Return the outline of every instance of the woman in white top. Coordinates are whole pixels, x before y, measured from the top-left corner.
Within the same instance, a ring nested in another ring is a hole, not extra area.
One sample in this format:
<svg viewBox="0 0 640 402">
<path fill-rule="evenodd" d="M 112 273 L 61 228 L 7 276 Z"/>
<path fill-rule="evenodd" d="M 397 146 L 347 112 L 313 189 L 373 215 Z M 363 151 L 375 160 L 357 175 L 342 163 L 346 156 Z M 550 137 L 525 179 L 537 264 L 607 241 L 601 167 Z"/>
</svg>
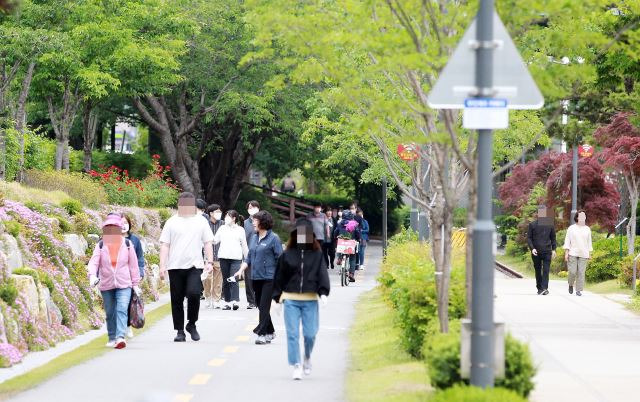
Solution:
<svg viewBox="0 0 640 402">
<path fill-rule="evenodd" d="M 223 310 L 237 310 L 239 307 L 239 285 L 235 280 L 234 275 L 239 269 L 243 260 L 248 255 L 248 249 L 245 231 L 242 226 L 237 225 L 238 219 L 242 220 L 236 210 L 229 210 L 225 217 L 225 224 L 220 227 L 214 236 L 214 244 L 220 244 L 218 251 L 218 256 L 223 278 L 223 294 L 225 302 Z M 227 280 L 232 278 L 232 281 Z"/>
<path fill-rule="evenodd" d="M 576 286 L 576 295 L 581 296 L 585 281 L 585 272 L 591 251 L 593 251 L 592 244 L 591 230 L 586 224 L 586 215 L 584 211 L 580 211 L 574 218 L 576 223 L 570 226 L 567 231 L 563 248 L 565 249 L 565 260 L 567 263 L 569 273 L 568 277 L 569 287 L 569 293 L 572 294 L 574 287 L 574 281 Z"/>
</svg>

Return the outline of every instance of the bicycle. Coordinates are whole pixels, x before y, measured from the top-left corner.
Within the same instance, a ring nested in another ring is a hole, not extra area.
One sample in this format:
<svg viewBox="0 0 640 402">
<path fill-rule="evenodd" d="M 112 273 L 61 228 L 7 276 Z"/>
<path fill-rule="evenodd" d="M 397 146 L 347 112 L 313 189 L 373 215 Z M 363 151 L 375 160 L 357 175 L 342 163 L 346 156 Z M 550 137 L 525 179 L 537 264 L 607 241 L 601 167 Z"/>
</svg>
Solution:
<svg viewBox="0 0 640 402">
<path fill-rule="evenodd" d="M 349 286 L 349 261 L 351 255 L 357 254 L 359 243 L 355 240 L 344 239 L 338 238 L 336 249 L 336 253 L 338 253 L 341 260 L 339 266 L 340 264 L 340 269 L 339 273 L 341 278 L 341 286 Z"/>
</svg>

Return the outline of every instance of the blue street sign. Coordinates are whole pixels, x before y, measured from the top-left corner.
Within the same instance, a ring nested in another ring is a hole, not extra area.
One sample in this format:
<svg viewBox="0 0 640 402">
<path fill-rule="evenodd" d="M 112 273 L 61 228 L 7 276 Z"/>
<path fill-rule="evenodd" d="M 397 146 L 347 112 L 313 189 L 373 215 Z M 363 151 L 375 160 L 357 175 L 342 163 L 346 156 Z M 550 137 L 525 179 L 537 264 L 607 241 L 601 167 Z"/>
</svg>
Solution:
<svg viewBox="0 0 640 402">
<path fill-rule="evenodd" d="M 507 99 L 483 98 L 467 98 L 464 102 L 464 107 L 467 108 L 507 108 Z"/>
</svg>

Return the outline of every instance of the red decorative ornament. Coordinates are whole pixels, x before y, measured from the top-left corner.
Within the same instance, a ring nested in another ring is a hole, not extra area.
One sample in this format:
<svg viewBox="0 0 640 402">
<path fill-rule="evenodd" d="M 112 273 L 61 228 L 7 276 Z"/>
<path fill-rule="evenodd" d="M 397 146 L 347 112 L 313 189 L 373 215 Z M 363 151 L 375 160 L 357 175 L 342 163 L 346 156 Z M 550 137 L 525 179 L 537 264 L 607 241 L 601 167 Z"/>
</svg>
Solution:
<svg viewBox="0 0 640 402">
<path fill-rule="evenodd" d="M 578 147 L 578 152 L 579 156 L 584 158 L 592 156 L 594 152 L 594 148 L 591 146 L 587 144 L 583 144 Z"/>
<path fill-rule="evenodd" d="M 418 158 L 417 148 L 415 144 L 399 144 L 397 148 L 397 152 L 400 158 L 405 161 L 412 161 Z"/>
</svg>

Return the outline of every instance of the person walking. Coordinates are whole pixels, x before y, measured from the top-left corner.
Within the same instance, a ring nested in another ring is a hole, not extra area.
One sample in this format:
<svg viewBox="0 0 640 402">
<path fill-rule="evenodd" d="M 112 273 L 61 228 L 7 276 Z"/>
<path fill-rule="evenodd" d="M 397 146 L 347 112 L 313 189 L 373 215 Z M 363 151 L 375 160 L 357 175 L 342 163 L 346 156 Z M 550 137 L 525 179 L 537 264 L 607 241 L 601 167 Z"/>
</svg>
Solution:
<svg viewBox="0 0 640 402">
<path fill-rule="evenodd" d="M 106 317 L 108 340 L 106 346 L 121 349 L 126 347 L 125 335 L 127 330 L 129 304 L 133 290 L 140 296 L 141 291 L 138 286 L 140 282 L 140 273 L 136 253 L 134 248 L 129 240 L 125 239 L 122 233 L 122 217 L 118 214 L 109 214 L 103 223 L 103 237 L 96 245 L 88 265 L 89 282 L 91 286 L 99 285 Z"/>
<path fill-rule="evenodd" d="M 365 270 L 365 252 L 369 238 L 369 230 L 370 230 L 368 221 L 364 217 L 363 211 L 359 206 L 357 209 L 357 214 L 361 219 L 362 224 L 361 231 L 361 235 L 362 237 L 358 254 L 359 256 L 359 266 L 361 270 Z"/>
<path fill-rule="evenodd" d="M 213 254 L 212 271 L 208 274 L 203 282 L 204 288 L 204 294 L 207 301 L 206 306 L 208 308 L 220 309 L 222 306 L 222 275 L 218 253 L 220 245 L 215 243 L 213 246 Z M 224 221 L 222 221 L 222 211 L 220 205 L 216 204 L 212 204 L 206 208 L 206 213 L 209 217 L 209 224 L 213 234 L 215 235 L 222 225 L 224 225 Z"/>
<path fill-rule="evenodd" d="M 586 225 L 586 214 L 583 210 L 574 216 L 574 223 L 570 226 L 567 231 L 563 248 L 565 251 L 564 257 L 567 264 L 569 273 L 568 275 L 569 293 L 572 294 L 575 286 L 577 296 L 581 296 L 584 287 L 586 267 L 590 258 L 590 254 L 593 250 L 592 243 L 591 231 L 590 227 Z"/>
<path fill-rule="evenodd" d="M 288 362 L 293 368 L 293 380 L 300 380 L 303 374 L 310 375 L 312 370 L 311 357 L 319 327 L 319 319 L 318 298 L 325 306 L 330 290 L 330 283 L 326 265 L 323 257 L 320 243 L 316 240 L 312 223 L 307 218 L 299 218 L 291 232 L 286 248 L 279 260 L 274 279 L 273 300 L 283 305 L 285 326 L 287 337 Z M 301 324 L 304 343 L 304 359 L 301 366 L 300 362 L 300 348 L 299 341 Z"/>
<path fill-rule="evenodd" d="M 334 232 L 337 239 L 340 238 L 354 240 L 359 243 L 361 240 L 361 231 L 358 223 L 355 219 L 355 215 L 349 210 L 345 210 L 342 215 L 342 219 L 338 224 Z M 339 254 L 338 256 L 339 266 L 342 258 L 349 258 L 349 282 L 355 282 L 355 271 L 357 267 L 357 262 L 358 258 L 357 254 L 345 255 Z"/>
<path fill-rule="evenodd" d="M 243 222 L 246 236 L 246 242 L 249 247 L 250 239 L 256 232 L 253 221 L 253 216 L 260 211 L 260 205 L 258 201 L 253 200 L 248 202 L 246 206 L 249 217 Z M 247 302 L 247 309 L 251 309 L 256 308 L 256 298 L 251 277 L 251 266 L 244 276 L 245 282 L 245 291 Z"/>
<path fill-rule="evenodd" d="M 237 224 L 238 220 L 243 218 L 234 210 L 229 210 L 226 214 L 224 224 L 218 230 L 214 237 L 214 244 L 219 244 L 218 254 L 223 278 L 223 292 L 225 303 L 223 310 L 239 310 L 239 287 L 234 275 L 240 268 L 243 260 L 247 258 L 248 252 L 245 229 Z"/>
<path fill-rule="evenodd" d="M 337 219 L 333 215 L 333 211 L 328 205 L 326 208 L 327 223 L 329 228 L 330 235 L 325 240 L 322 245 L 323 253 L 327 266 L 334 270 L 335 260 L 336 240 L 334 234 L 334 230 L 337 225 Z"/>
<path fill-rule="evenodd" d="M 184 192 L 179 195 L 178 204 L 178 214 L 168 219 L 163 228 L 160 238 L 160 274 L 163 279 L 168 271 L 170 286 L 170 291 L 172 314 L 174 328 L 177 332 L 174 342 L 186 342 L 185 330 L 190 333 L 191 339 L 195 341 L 201 340 L 196 325 L 199 316 L 200 302 L 200 295 L 203 289 L 201 276 L 204 269 L 208 274 L 212 269 L 213 251 L 212 244 L 214 236 L 208 223 L 196 210 L 195 196 L 188 192 Z M 184 301 L 187 297 L 187 326 L 184 325 Z M 203 247 L 206 261 L 203 257 Z"/>
<path fill-rule="evenodd" d="M 528 225 L 527 236 L 527 240 L 528 246 L 531 251 L 532 258 L 535 271 L 537 292 L 538 295 L 549 295 L 548 287 L 550 266 L 552 258 L 555 257 L 556 241 L 556 236 L 554 226 L 553 219 L 547 215 L 547 208 L 543 205 L 539 205 L 537 213 L 537 219 Z"/>
<path fill-rule="evenodd" d="M 273 290 L 273 281 L 278 259 L 282 253 L 282 246 L 281 241 L 277 234 L 272 231 L 273 221 L 271 214 L 266 211 L 260 211 L 253 215 L 253 220 L 256 232 L 251 236 L 248 256 L 235 276 L 241 277 L 245 271 L 251 272 L 254 290 L 259 312 L 259 323 L 253 331 L 257 336 L 255 343 L 259 345 L 270 343 L 275 337 L 275 332 L 270 313 Z"/>
<path fill-rule="evenodd" d="M 140 281 L 144 280 L 145 268 L 145 262 L 144 253 L 141 241 L 136 235 L 132 233 L 132 223 L 131 218 L 128 214 L 124 214 L 122 222 L 123 225 L 122 232 L 125 238 L 129 240 L 131 245 L 134 249 L 136 254 L 139 270 L 140 276 Z M 129 316 L 127 319 L 127 338 L 133 338 L 134 334 L 132 329 L 129 323 Z"/>
<path fill-rule="evenodd" d="M 291 193 L 295 192 L 296 188 L 296 186 L 295 182 L 291 176 L 291 174 L 287 174 L 282 183 L 281 190 L 284 193 Z"/>
<path fill-rule="evenodd" d="M 322 246 L 327 239 L 331 240 L 331 231 L 328 219 L 326 215 L 322 211 L 322 203 L 318 201 L 313 202 L 314 211 L 307 214 L 307 219 L 312 223 L 314 231 L 316 238 Z"/>
<path fill-rule="evenodd" d="M 352 220 L 355 220 L 358 224 L 358 229 L 360 232 L 361 236 L 362 235 L 363 226 L 364 226 L 363 220 L 361 216 L 357 214 L 358 206 L 357 202 L 353 201 L 350 205 L 349 210 L 353 216 Z M 360 258 L 359 254 L 356 254 L 355 263 L 355 270 L 359 270 L 360 268 Z M 360 238 L 359 243 L 362 241 L 362 236 Z M 359 249 L 360 248 L 360 244 L 359 245 Z"/>
</svg>

